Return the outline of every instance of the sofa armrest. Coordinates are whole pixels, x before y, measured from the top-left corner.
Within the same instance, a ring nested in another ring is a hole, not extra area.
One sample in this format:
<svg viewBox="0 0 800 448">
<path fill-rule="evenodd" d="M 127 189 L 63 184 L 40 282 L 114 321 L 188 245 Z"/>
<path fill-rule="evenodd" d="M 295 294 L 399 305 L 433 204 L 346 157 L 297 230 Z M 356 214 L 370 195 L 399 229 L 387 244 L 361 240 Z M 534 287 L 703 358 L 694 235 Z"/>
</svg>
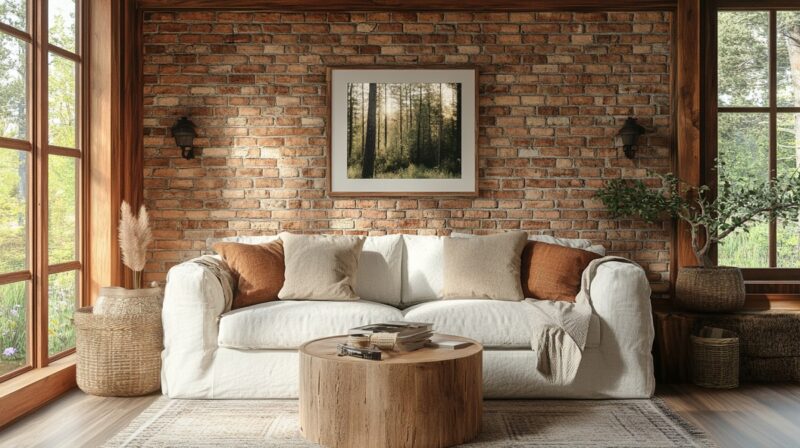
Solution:
<svg viewBox="0 0 800 448">
<path fill-rule="evenodd" d="M 630 391 L 631 397 L 641 397 L 652 396 L 655 386 L 652 352 L 654 333 L 651 305 L 651 290 L 644 270 L 636 264 L 614 261 L 609 261 L 599 266 L 592 283 L 590 291 L 593 308 L 600 321 L 600 340 L 599 349 L 612 377 L 625 383 L 625 389 Z"/>
<path fill-rule="evenodd" d="M 190 261 L 171 267 L 167 276 L 162 313 L 164 336 L 164 350 L 162 356 L 162 391 L 172 397 L 190 397 L 196 393 L 201 394 L 211 387 L 211 366 L 217 346 L 219 316 L 230 309 L 230 304 L 226 302 L 220 281 L 211 269 Z"/>
</svg>

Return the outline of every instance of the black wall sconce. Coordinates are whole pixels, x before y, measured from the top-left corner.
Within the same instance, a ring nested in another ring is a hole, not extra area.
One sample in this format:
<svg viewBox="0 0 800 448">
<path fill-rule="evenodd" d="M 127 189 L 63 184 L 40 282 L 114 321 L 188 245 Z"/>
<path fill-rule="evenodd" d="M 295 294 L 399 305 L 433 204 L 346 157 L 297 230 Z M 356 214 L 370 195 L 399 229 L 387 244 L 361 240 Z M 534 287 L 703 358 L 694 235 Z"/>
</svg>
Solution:
<svg viewBox="0 0 800 448">
<path fill-rule="evenodd" d="M 194 158 L 193 140 L 197 135 L 194 129 L 194 124 L 186 117 L 182 117 L 178 121 L 172 128 L 172 133 L 177 145 L 181 148 L 181 153 L 182 157 L 188 160 Z"/>
<path fill-rule="evenodd" d="M 618 134 L 621 138 L 623 144 L 623 148 L 625 156 L 630 159 L 633 159 L 635 155 L 635 146 L 638 138 L 640 135 L 645 133 L 646 129 L 637 123 L 636 119 L 632 117 L 628 117 Z"/>
</svg>

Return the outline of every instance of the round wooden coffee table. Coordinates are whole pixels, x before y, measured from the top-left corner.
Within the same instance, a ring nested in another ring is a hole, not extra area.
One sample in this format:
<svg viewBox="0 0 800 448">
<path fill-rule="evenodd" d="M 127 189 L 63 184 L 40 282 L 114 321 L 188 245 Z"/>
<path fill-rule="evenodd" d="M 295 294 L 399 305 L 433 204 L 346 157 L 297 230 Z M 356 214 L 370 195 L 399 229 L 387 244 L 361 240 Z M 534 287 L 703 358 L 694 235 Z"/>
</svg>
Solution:
<svg viewBox="0 0 800 448">
<path fill-rule="evenodd" d="M 423 348 L 414 352 L 402 353 L 384 351 L 381 362 L 337 355 L 336 345 L 346 341 L 346 336 L 337 336 L 310 341 L 300 347 L 300 366 L 299 415 L 302 434 L 310 441 L 331 447 L 443 447 L 455 445 L 471 440 L 479 434 L 482 412 L 482 346 L 473 340 L 454 336 L 436 335 L 433 340 L 459 340 L 471 342 L 470 346 L 458 349 Z"/>
</svg>

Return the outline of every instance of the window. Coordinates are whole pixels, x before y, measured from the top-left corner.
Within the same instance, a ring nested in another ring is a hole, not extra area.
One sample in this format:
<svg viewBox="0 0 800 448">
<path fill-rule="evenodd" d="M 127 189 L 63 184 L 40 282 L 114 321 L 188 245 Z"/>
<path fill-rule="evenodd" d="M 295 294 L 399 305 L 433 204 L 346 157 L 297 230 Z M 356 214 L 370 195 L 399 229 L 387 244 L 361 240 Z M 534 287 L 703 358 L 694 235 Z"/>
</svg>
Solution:
<svg viewBox="0 0 800 448">
<path fill-rule="evenodd" d="M 82 303 L 83 253 L 82 237 L 83 157 L 81 124 L 83 67 L 81 53 L 81 6 L 79 0 L 3 0 L 0 4 L 0 381 L 30 369 L 41 367 L 74 351 L 75 341 L 72 313 Z"/>
<path fill-rule="evenodd" d="M 768 9 L 769 3 L 752 2 L 753 9 L 743 9 L 741 1 L 735 5 L 737 9 L 727 10 L 721 1 L 711 35 L 715 37 L 716 60 L 712 62 L 716 76 L 715 104 L 710 105 L 715 117 L 707 147 L 711 154 L 706 163 L 708 171 L 715 156 L 721 165 L 717 172 L 706 171 L 709 175 L 739 183 L 768 180 L 791 173 L 800 167 L 800 10 Z M 800 216 L 794 219 L 770 223 L 766 216 L 748 231 L 731 234 L 717 249 L 718 264 L 760 269 L 767 268 L 800 269 Z"/>
</svg>

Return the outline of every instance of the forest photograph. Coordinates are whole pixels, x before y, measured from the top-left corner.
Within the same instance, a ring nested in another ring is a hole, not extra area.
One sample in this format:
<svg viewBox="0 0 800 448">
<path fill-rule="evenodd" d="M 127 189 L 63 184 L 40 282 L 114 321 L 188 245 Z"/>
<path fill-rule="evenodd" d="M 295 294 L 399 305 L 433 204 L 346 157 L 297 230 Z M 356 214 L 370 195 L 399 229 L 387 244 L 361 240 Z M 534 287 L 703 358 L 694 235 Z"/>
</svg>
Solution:
<svg viewBox="0 0 800 448">
<path fill-rule="evenodd" d="M 462 124 L 461 83 L 358 83 L 348 82 L 346 86 L 347 140 L 347 179 L 456 179 L 461 177 L 462 154 L 461 147 Z"/>
</svg>

